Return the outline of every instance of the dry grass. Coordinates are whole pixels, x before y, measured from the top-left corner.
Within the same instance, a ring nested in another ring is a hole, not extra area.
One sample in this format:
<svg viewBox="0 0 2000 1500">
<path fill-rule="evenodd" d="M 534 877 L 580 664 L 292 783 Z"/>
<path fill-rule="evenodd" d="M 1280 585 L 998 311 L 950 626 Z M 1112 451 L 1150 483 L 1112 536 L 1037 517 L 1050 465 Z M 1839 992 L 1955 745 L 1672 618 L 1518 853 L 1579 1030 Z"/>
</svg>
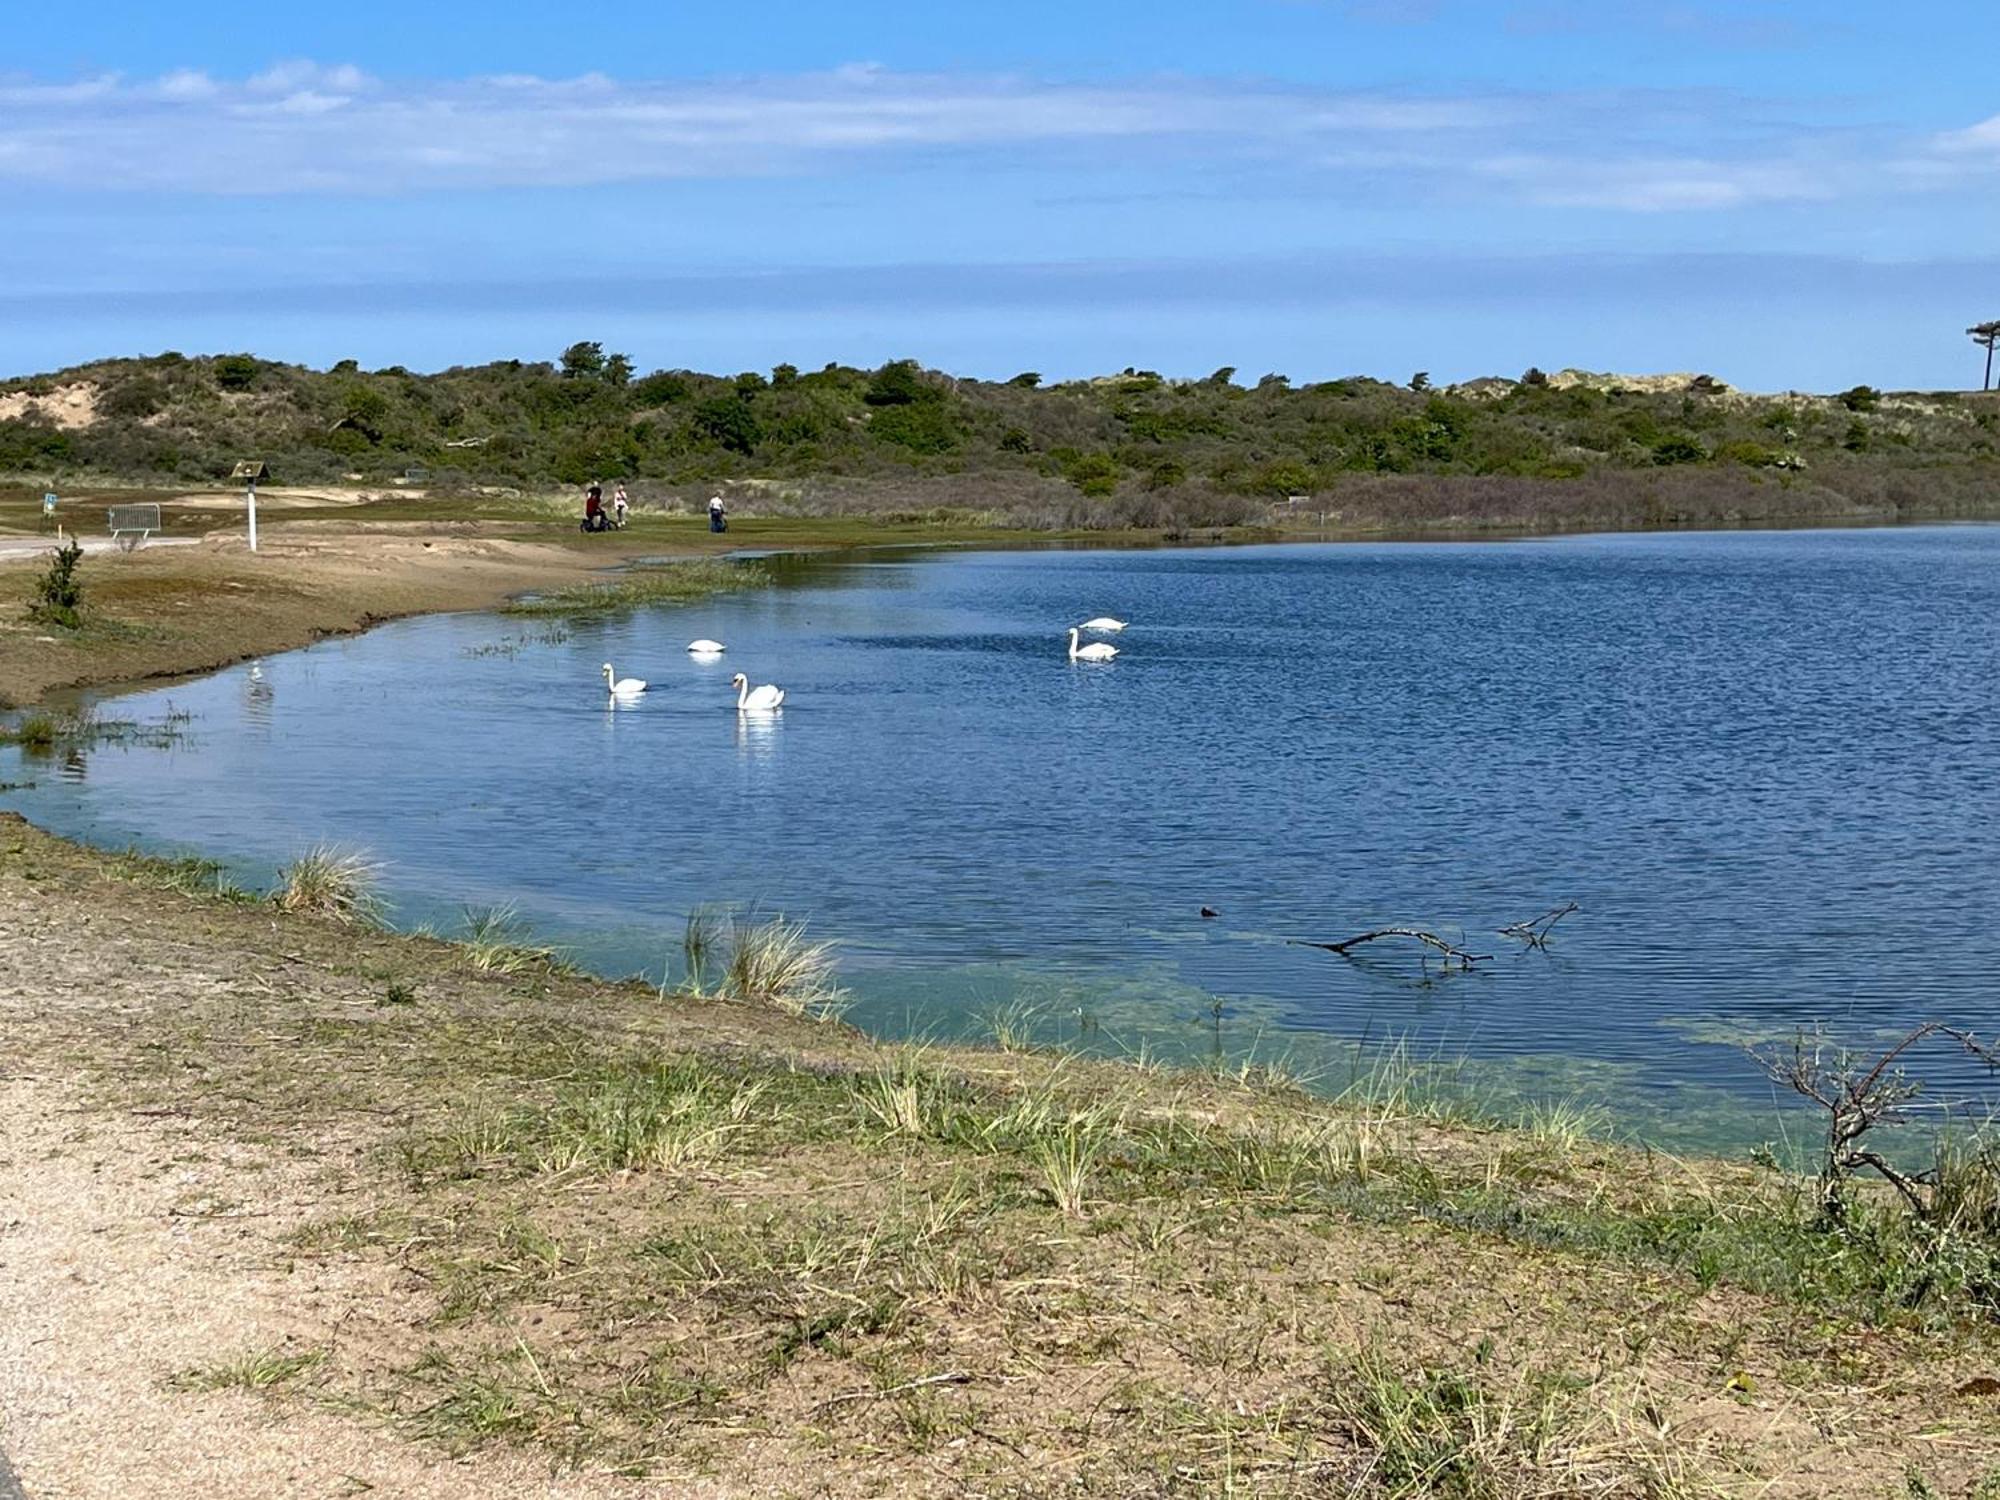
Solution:
<svg viewBox="0 0 2000 1500">
<path fill-rule="evenodd" d="M 882 1046 L 778 1013 L 556 974 L 475 969 L 457 947 L 311 923 L 165 889 L 15 826 L 0 844 L 0 911 L 45 911 L 49 894 L 119 906 L 121 967 L 62 993 L 71 1018 L 27 1030 L 22 1059 L 59 1058 L 137 1120 L 171 1117 L 178 1172 L 208 1175 L 248 1204 L 233 1228 L 188 1222 L 193 1254 L 233 1244 L 262 1326 L 292 1334 L 267 1360 L 227 1343 L 188 1383 L 283 1392 L 272 1422 L 306 1402 L 379 1423 L 443 1452 L 524 1448 L 588 1486 L 612 1469 L 742 1493 L 1100 1495 L 1809 1496 L 1927 1491 L 1971 1497 L 1990 1466 L 1993 1398 L 1959 1391 L 2000 1357 L 2000 1341 L 1969 1282 L 1912 1302 L 1893 1220 L 1868 1217 L 1846 1238 L 1811 1232 L 1782 1175 L 1720 1162 L 1681 1163 L 1600 1143 L 1560 1109 L 1518 1126 L 1460 1124 L 1421 1075 L 1364 1072 L 1338 1101 L 1252 1078 L 1102 1064 L 1057 1054 Z M 262 1161 L 307 1174 L 311 1189 L 263 1199 Z M 1985 1180 L 1966 1168 L 1962 1246 L 1976 1243 Z M 389 979 L 421 991 L 421 1004 L 377 1006 Z M 307 1379 L 280 1362 L 324 1349 Z M 137 1003 L 142 982 L 173 1003 Z"/>
<path fill-rule="evenodd" d="M 376 889 L 381 866 L 363 855 L 322 844 L 302 854 L 280 872 L 280 884 L 271 897 L 274 905 L 283 912 L 351 924 L 374 921 L 381 907 Z"/>
<path fill-rule="evenodd" d="M 809 940 L 805 924 L 777 916 L 764 920 L 736 920 L 729 925 L 729 951 L 724 973 L 724 992 L 737 1001 L 772 1007 L 791 1015 L 818 1020 L 835 1020 L 849 1005 L 849 997 L 835 985 L 835 947 L 831 942 Z"/>
</svg>

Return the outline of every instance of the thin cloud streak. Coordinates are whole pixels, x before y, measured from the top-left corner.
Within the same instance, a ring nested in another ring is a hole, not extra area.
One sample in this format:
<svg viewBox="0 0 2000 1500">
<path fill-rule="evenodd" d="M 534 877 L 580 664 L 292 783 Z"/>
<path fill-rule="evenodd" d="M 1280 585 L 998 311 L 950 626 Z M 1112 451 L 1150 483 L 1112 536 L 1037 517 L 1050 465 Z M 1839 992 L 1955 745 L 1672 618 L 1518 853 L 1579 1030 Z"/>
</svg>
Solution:
<svg viewBox="0 0 2000 1500">
<path fill-rule="evenodd" d="M 1955 288 L 1969 295 L 2000 277 L 2000 260 L 1967 257 L 1907 261 L 1779 253 L 1481 255 L 1414 250 L 1395 254 L 968 264 L 906 263 L 858 266 L 800 266 L 757 272 L 715 270 L 666 275 L 637 272 L 535 279 L 323 281 L 12 296 L 0 294 L 0 313 L 117 319 L 135 312 L 226 313 L 239 316 L 331 312 L 362 316 L 404 312 L 486 316 L 528 308 L 582 314 L 865 312 L 976 309 L 1009 312 L 1180 307 L 1324 310 L 1382 304 L 1479 309 L 1543 305 L 1554 308 L 1684 299 L 1705 306 L 1894 301 Z"/>
<path fill-rule="evenodd" d="M 1110 84 L 1056 84 L 1003 75 L 897 73 L 869 67 L 737 80 L 623 81 L 596 74 L 557 80 L 520 76 L 422 82 L 374 80 L 352 66 L 290 61 L 233 82 L 185 68 L 149 80 L 104 76 L 60 83 L 0 79 L 0 182 L 90 191 L 239 195 L 365 195 L 730 179 L 857 170 L 867 161 L 1005 152 L 1016 162 L 1061 168 L 1087 147 L 1175 168 L 1261 164 L 1297 170 L 1306 195 L 1363 175 L 1382 191 L 1463 190 L 1516 201 L 1632 212 L 1700 212 L 1922 186 L 1987 164 L 1990 121 L 1952 137 L 1862 145 L 1750 98 L 1698 90 L 1388 92 L 1315 90 L 1250 80 L 1150 78 Z"/>
</svg>

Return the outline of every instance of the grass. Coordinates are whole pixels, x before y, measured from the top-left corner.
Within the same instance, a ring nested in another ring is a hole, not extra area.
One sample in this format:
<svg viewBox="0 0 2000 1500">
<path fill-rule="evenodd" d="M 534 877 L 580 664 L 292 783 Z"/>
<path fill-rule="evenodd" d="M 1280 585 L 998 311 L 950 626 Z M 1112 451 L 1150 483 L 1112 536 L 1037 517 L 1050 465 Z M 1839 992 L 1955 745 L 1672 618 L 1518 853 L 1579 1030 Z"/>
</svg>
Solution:
<svg viewBox="0 0 2000 1500">
<path fill-rule="evenodd" d="M 465 908 L 463 912 L 464 932 L 458 943 L 469 964 L 478 971 L 504 975 L 519 975 L 530 971 L 565 967 L 559 948 L 536 941 L 513 904 Z"/>
<path fill-rule="evenodd" d="M 357 853 L 322 844 L 306 851 L 280 872 L 279 885 L 270 898 L 280 911 L 348 924 L 372 922 L 381 911 L 376 886 L 381 866 Z"/>
<path fill-rule="evenodd" d="M 792 1015 L 818 1020 L 835 1020 L 849 1005 L 849 997 L 834 984 L 834 944 L 808 940 L 805 924 L 777 916 L 762 921 L 742 920 L 731 922 L 724 978 L 724 993 L 741 1002 L 771 1006 Z"/>
<path fill-rule="evenodd" d="M 632 570 L 612 581 L 574 585 L 532 595 L 507 605 L 507 612 L 518 615 L 576 618 L 666 604 L 685 604 L 728 592 L 760 586 L 768 582 L 768 571 L 759 565 L 706 558 Z"/>
<path fill-rule="evenodd" d="M 170 748 L 184 741 L 189 716 L 183 711 L 169 711 L 160 723 L 148 724 L 104 718 L 89 706 L 67 711 L 32 710 L 23 714 L 10 725 L 0 725 L 0 744 L 14 743 L 30 754 L 43 755 L 91 748 L 103 744 L 139 745 L 154 748 Z"/>
<path fill-rule="evenodd" d="M 292 1350 L 280 1346 L 245 1354 L 213 1364 L 194 1367 L 177 1373 L 169 1379 L 170 1387 L 181 1390 L 205 1392 L 227 1390 L 262 1392 L 281 1386 L 316 1368 L 326 1357 L 324 1349 Z"/>
<path fill-rule="evenodd" d="M 727 931 L 726 914 L 713 907 L 697 906 L 687 915 L 682 938 L 682 986 L 688 992 L 697 996 L 707 993 L 710 969 L 723 949 Z M 663 974 L 662 992 L 668 982 Z"/>
<path fill-rule="evenodd" d="M 1993 1156 L 1976 1136 L 1949 1142 L 1944 1226 L 1914 1224 L 1887 1194 L 1864 1193 L 1838 1231 L 1815 1226 L 1809 1181 L 1741 1163 L 1679 1161 L 1600 1140 L 1587 1111 L 1452 1098 L 1449 1073 L 1392 1053 L 1360 1059 L 1329 1099 L 1260 1072 L 1128 1067 L 1061 1052 L 896 1046 L 729 1003 L 657 1003 L 657 987 L 488 971 L 433 943 L 277 921 L 220 902 L 190 917 L 181 895 L 160 908 L 162 984 L 189 964 L 254 980 L 163 1008 L 120 1008 L 102 1035 L 29 1038 L 93 1074 L 118 1106 L 165 1107 L 232 1136 L 231 1177 L 253 1182 L 259 1151 L 327 1183 L 320 1221 L 279 1226 L 286 1277 L 314 1287 L 367 1286 L 366 1316 L 311 1370 L 314 1396 L 452 1452 L 525 1447 L 564 1467 L 747 1488 L 1045 1494 L 1644 1495 L 1786 1492 L 1899 1492 L 1908 1465 L 1938 1494 L 1974 1495 L 1988 1468 L 1991 1398 L 1958 1391 L 1997 1358 Z M 231 1351 L 186 1377 L 189 1389 L 282 1389 L 297 1340 L 260 1359 Z M 54 842 L 26 829 L 0 855 L 0 891 L 33 864 L 39 886 L 77 877 Z M 138 943 L 157 869 L 89 860 L 133 885 Z"/>
</svg>

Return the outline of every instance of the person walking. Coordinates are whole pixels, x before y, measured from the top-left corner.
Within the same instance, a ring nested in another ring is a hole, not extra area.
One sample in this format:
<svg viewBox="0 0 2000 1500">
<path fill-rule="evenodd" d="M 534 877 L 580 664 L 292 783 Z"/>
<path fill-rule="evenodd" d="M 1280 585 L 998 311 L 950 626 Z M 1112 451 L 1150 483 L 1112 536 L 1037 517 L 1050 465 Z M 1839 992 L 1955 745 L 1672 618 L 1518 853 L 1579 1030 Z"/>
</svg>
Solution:
<svg viewBox="0 0 2000 1500">
<path fill-rule="evenodd" d="M 620 481 L 615 487 L 612 501 L 614 525 L 621 529 L 626 526 L 628 507 L 628 498 L 624 484 Z"/>
<path fill-rule="evenodd" d="M 724 503 L 720 495 L 713 495 L 708 504 L 709 518 L 711 531 L 717 533 L 726 532 L 727 526 Z"/>
</svg>

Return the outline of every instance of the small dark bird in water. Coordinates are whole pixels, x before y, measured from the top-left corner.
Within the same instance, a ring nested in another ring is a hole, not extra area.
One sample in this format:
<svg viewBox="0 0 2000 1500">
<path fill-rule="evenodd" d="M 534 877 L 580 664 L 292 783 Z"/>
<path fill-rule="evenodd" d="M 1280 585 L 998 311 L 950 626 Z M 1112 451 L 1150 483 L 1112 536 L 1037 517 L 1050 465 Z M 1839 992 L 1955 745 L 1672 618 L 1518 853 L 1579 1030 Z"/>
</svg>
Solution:
<svg viewBox="0 0 2000 1500">
<path fill-rule="evenodd" d="M 1211 919 L 1218 917 L 1218 912 L 1210 907 L 1204 906 L 1200 908 L 1200 916 L 1205 919 Z"/>
</svg>

